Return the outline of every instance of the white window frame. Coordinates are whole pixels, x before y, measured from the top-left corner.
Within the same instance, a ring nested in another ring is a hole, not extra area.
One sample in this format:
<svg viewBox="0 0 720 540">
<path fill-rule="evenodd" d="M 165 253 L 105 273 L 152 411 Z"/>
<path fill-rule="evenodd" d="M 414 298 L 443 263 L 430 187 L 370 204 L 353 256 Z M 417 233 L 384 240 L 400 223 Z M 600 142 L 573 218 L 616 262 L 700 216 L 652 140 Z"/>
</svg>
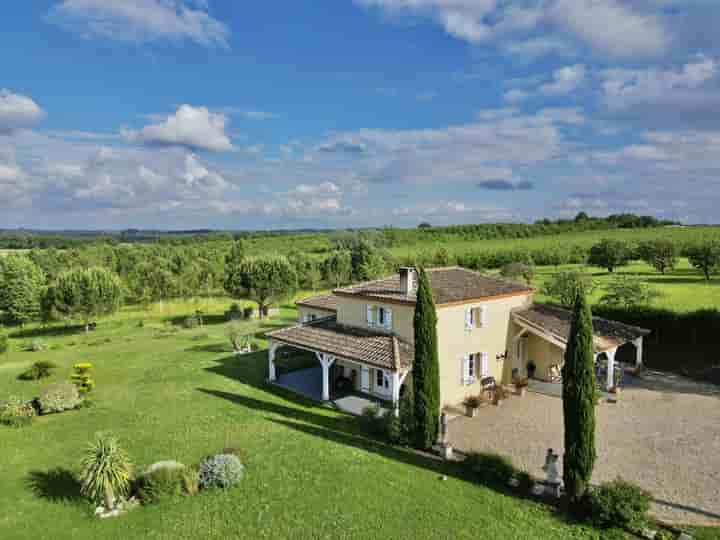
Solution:
<svg viewBox="0 0 720 540">
<path fill-rule="evenodd" d="M 376 368 L 375 381 L 375 392 L 380 395 L 386 396 L 391 394 L 391 378 L 389 372 L 378 368 Z"/>
<path fill-rule="evenodd" d="M 470 331 L 476 328 L 485 328 L 487 325 L 487 306 L 483 304 L 481 305 L 475 305 L 467 308 L 465 314 L 465 330 Z"/>
<path fill-rule="evenodd" d="M 366 318 L 368 327 L 382 328 L 386 330 L 391 331 L 393 327 L 393 316 L 392 309 L 384 306 L 372 305 L 366 305 Z"/>
</svg>

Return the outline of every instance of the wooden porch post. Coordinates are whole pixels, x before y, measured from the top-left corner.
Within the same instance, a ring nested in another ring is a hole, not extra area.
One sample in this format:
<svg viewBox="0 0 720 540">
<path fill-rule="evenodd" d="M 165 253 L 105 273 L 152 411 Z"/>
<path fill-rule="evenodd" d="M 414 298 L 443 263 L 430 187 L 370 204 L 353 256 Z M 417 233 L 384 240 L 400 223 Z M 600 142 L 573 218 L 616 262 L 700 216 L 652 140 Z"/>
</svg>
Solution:
<svg viewBox="0 0 720 540">
<path fill-rule="evenodd" d="M 642 367 L 643 363 L 643 341 L 644 341 L 643 337 L 640 337 L 635 340 L 634 344 L 636 348 L 636 360 L 635 364 L 636 368 Z"/>
<path fill-rule="evenodd" d="M 330 401 L 330 391 L 329 372 L 330 368 L 336 360 L 332 355 L 316 352 L 316 355 L 321 365 L 322 369 L 322 375 L 323 379 L 322 383 L 322 401 Z"/>
<path fill-rule="evenodd" d="M 400 374 L 397 370 L 392 373 L 392 400 L 394 413 L 397 418 L 399 414 L 400 388 L 402 383 Z"/>
<path fill-rule="evenodd" d="M 277 347 L 278 349 L 278 344 L 271 340 L 268 340 L 268 353 L 269 371 L 268 380 L 272 382 L 277 380 L 275 363 L 274 363 Z"/>
<path fill-rule="evenodd" d="M 607 378 L 606 385 L 608 392 L 614 385 L 614 379 L 615 357 L 617 349 L 612 349 L 607 351 L 606 350 L 607 362 Z"/>
</svg>

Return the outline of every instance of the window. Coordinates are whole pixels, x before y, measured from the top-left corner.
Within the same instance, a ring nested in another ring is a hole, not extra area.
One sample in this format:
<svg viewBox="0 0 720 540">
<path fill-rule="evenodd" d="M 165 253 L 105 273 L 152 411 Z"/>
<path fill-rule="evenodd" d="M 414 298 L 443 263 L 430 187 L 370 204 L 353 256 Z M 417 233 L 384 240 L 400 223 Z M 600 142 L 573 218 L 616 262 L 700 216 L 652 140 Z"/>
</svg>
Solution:
<svg viewBox="0 0 720 540">
<path fill-rule="evenodd" d="M 481 306 L 477 307 L 472 307 L 467 309 L 466 312 L 465 325 L 467 330 L 470 330 L 474 328 L 481 328 L 487 326 L 487 311 L 485 306 Z"/>
<path fill-rule="evenodd" d="M 484 377 L 489 374 L 488 367 L 488 353 L 472 353 L 467 355 L 463 358 L 462 369 L 462 383 L 465 385 L 473 384 L 479 377 Z"/>
<path fill-rule="evenodd" d="M 380 327 L 388 330 L 392 330 L 392 310 L 386 307 L 367 305 L 367 323 L 369 327 Z"/>
</svg>

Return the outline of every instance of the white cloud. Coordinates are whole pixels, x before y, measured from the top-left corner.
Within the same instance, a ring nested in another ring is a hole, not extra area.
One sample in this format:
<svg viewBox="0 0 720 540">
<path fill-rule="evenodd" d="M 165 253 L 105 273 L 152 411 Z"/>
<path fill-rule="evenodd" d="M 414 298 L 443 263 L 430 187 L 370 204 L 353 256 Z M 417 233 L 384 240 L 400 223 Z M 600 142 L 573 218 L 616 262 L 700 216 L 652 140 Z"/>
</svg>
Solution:
<svg viewBox="0 0 720 540">
<path fill-rule="evenodd" d="M 717 76 L 718 64 L 715 59 L 700 57 L 695 60 L 687 63 L 677 69 L 661 69 L 657 68 L 641 69 L 609 69 L 601 72 L 603 99 L 606 105 L 613 109 L 621 109 L 654 101 L 668 102 L 674 99 L 685 99 L 691 97 L 689 92 L 699 89 Z"/>
<path fill-rule="evenodd" d="M 510 89 L 503 94 L 503 98 L 505 102 L 512 103 L 518 103 L 525 100 L 529 98 L 531 94 L 527 91 L 518 89 Z"/>
<path fill-rule="evenodd" d="M 0 133 L 9 131 L 18 128 L 30 126 L 44 118 L 45 113 L 39 105 L 29 97 L 14 93 L 7 89 L 0 89 Z"/>
<path fill-rule="evenodd" d="M 573 40 L 603 54 L 616 57 L 642 57 L 659 55 L 667 49 L 670 38 L 668 29 L 657 8 L 637 2 L 631 6 L 616 0 L 531 0 L 521 5 L 493 0 L 354 0 L 360 6 L 380 8 L 384 13 L 397 17 L 403 15 L 424 16 L 436 22 L 450 35 L 473 44 L 501 41 L 507 43 L 503 48 L 514 54 L 526 54 L 530 56 L 551 53 L 567 53 L 575 47 L 568 40 Z M 512 39 L 520 33 L 521 39 Z"/>
<path fill-rule="evenodd" d="M 164 39 L 173 41 L 188 40 L 204 46 L 227 46 L 229 33 L 227 27 L 208 13 L 207 1 L 203 0 L 63 0 L 51 9 L 49 19 L 80 34 L 84 37 L 102 37 L 121 41 L 136 42 L 144 42 Z"/>
<path fill-rule="evenodd" d="M 547 15 L 559 28 L 563 29 L 594 49 L 615 57 L 629 58 L 655 56 L 665 51 L 669 44 L 668 31 L 659 15 L 648 11 L 640 12 L 616 0 L 555 0 L 548 9 Z"/>
<path fill-rule="evenodd" d="M 211 112 L 206 107 L 195 107 L 188 105 L 181 105 L 175 113 L 159 123 L 149 125 L 139 130 L 123 130 L 123 134 L 128 141 L 150 145 L 173 146 L 181 146 L 197 150 L 206 150 L 216 152 L 229 151 L 233 149 L 233 145 L 225 131 L 227 119 L 224 114 Z"/>
<path fill-rule="evenodd" d="M 539 92 L 547 96 L 553 96 L 569 94 L 580 87 L 585 82 L 586 72 L 585 66 L 581 64 L 570 65 L 558 69 L 553 72 L 553 81 L 540 86 Z"/>
</svg>

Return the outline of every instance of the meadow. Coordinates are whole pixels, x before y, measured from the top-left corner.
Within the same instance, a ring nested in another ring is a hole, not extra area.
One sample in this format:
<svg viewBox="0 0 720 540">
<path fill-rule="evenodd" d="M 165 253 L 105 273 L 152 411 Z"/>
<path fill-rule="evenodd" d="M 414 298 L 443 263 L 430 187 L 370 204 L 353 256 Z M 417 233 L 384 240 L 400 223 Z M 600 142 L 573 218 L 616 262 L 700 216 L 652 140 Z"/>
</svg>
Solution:
<svg viewBox="0 0 720 540">
<path fill-rule="evenodd" d="M 131 307 L 100 323 L 97 330 L 86 335 L 77 328 L 31 326 L 12 332 L 10 353 L 0 357 L 0 395 L 14 394 L 31 399 L 46 384 L 67 378 L 72 364 L 83 360 L 94 363 L 96 384 L 93 407 L 39 418 L 29 428 L 0 430 L 3 458 L 0 464 L 0 507 L 5 509 L 0 518 L 0 538 L 11 540 L 52 537 L 58 539 L 195 538 L 464 538 L 585 539 L 604 538 L 599 532 L 563 521 L 550 507 L 514 498 L 470 481 L 459 467 L 377 442 L 364 435 L 353 418 L 284 393 L 264 382 L 267 371 L 265 350 L 239 357 L 231 353 L 222 314 L 230 302 L 219 298 L 194 302 L 167 302 L 146 311 Z M 75 476 L 79 458 L 96 431 L 109 431 L 117 435 L 138 468 L 168 458 L 191 464 L 225 447 L 239 448 L 247 469 L 240 487 L 142 507 L 118 519 L 94 520 L 91 506 L 79 496 Z M 245 323 L 258 346 L 264 347 L 262 332 L 294 322 L 297 311 L 288 305 L 272 320 Z M 35 382 L 18 381 L 15 377 L 35 360 L 51 360 L 61 366 L 49 381 Z M 205 326 L 185 330 L 178 322 L 196 309 L 205 310 Z M 24 352 L 21 345 L 38 338 L 50 347 L 45 352 Z"/>
</svg>

